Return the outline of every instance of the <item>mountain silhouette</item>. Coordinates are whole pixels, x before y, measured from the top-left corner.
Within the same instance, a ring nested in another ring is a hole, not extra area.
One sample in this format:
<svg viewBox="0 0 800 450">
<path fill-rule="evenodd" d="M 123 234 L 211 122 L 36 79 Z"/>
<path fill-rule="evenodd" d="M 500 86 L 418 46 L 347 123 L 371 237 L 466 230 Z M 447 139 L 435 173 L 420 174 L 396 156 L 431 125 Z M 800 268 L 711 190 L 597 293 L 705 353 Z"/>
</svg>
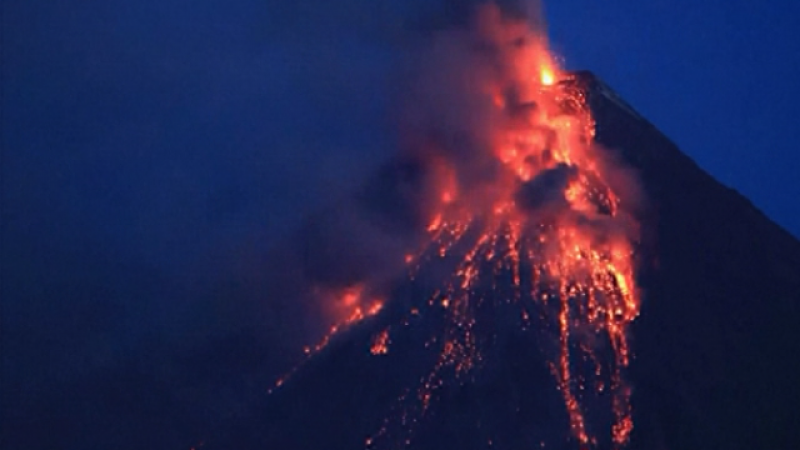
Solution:
<svg viewBox="0 0 800 450">
<path fill-rule="evenodd" d="M 62 273 L 60 284 L 33 289 L 43 298 L 63 298 L 46 330 L 24 330 L 24 320 L 5 332 L 4 370 L 26 366 L 46 372 L 33 376 L 4 377 L 2 449 L 88 448 L 345 450 L 354 449 L 575 449 L 581 446 L 570 433 L 568 414 L 548 363 L 552 355 L 538 328 L 520 329 L 517 309 L 493 306 L 478 309 L 476 331 L 483 337 L 480 369 L 460 378 L 447 366 L 427 408 L 423 410 L 417 390 L 438 360 L 445 311 L 427 304 L 438 279 L 435 266 L 422 266 L 412 281 L 404 277 L 392 287 L 381 312 L 343 329 L 269 394 L 271 377 L 293 359 L 290 350 L 313 324 L 306 323 L 306 306 L 291 295 L 304 277 L 284 276 L 285 292 L 267 280 L 270 270 L 257 262 L 267 259 L 279 267 L 308 254 L 314 257 L 305 274 L 334 284 L 351 277 L 353 266 L 377 266 L 374 250 L 342 262 L 338 252 L 352 243 L 346 238 L 320 255 L 321 245 L 340 232 L 323 212 L 300 232 L 302 240 L 286 240 L 290 259 L 260 255 L 207 296 L 214 298 L 176 333 L 189 336 L 180 345 L 148 340 L 143 351 L 121 349 L 112 331 L 129 313 L 110 301 L 109 286 L 119 286 L 128 302 L 182 291 L 153 268 L 99 262 L 85 281 L 73 272 Z M 714 180 L 594 74 L 577 71 L 564 82 L 584 95 L 596 121 L 596 142 L 638 176 L 644 200 L 636 212 L 640 228 L 637 281 L 642 291 L 641 313 L 631 326 L 632 361 L 625 375 L 631 391 L 634 428 L 628 448 L 638 450 L 795 449 L 800 439 L 795 410 L 800 403 L 800 332 L 800 242 L 768 218 L 740 194 Z M 389 162 L 355 198 L 389 232 L 399 236 L 422 224 L 413 187 L 424 178 L 424 167 L 412 159 Z M 598 440 L 594 448 L 610 448 L 608 399 L 598 395 L 587 400 L 585 413 Z M 21 248 L 15 253 L 49 261 L 55 267 L 69 267 L 72 256 L 56 254 L 44 246 L 35 252 Z M 512 297 L 512 285 L 502 282 L 477 286 L 477 297 Z M 51 304 L 41 300 L 3 309 L 9 321 Z M 53 336 L 59 336 L 57 350 L 81 343 L 97 361 L 59 350 L 41 351 Z M 76 372 L 51 373 L 47 361 L 57 353 Z M 18 261 L 17 275 L 25 273 L 27 263 Z M 153 313 L 144 306 L 134 318 Z M 543 200 L 532 198 L 532 208 Z"/>
<path fill-rule="evenodd" d="M 590 72 L 575 72 L 563 83 L 584 93 L 596 123 L 596 140 L 637 173 L 646 199 L 638 217 L 641 227 L 638 282 L 643 292 L 642 312 L 632 326 L 633 359 L 627 377 L 631 384 L 634 429 L 628 449 L 792 449 L 800 442 L 795 410 L 800 403 L 800 365 L 795 357 L 800 351 L 800 242 L 765 216 L 743 196 L 713 179 L 602 81 Z M 513 313 L 502 308 L 488 308 L 477 313 L 486 336 L 480 370 L 463 379 L 445 373 L 429 409 L 421 406 L 415 390 L 439 355 L 429 345 L 444 319 L 440 310 L 426 305 L 431 289 L 423 268 L 417 278 L 396 286 L 382 311 L 340 333 L 273 392 L 254 399 L 250 408 L 235 415 L 203 444 L 206 449 L 359 449 L 363 448 L 466 449 L 580 448 L 569 434 L 569 418 L 555 384 L 536 330 L 522 330 L 513 325 Z M 399 221 L 412 221 L 391 198 L 391 183 L 414 180 L 417 169 L 412 161 L 387 165 L 371 191 L 381 194 L 369 200 Z M 604 427 L 610 423 L 600 398 L 587 405 L 587 416 Z M 511 285 L 480 286 L 485 296 L 511 296 Z M 370 351 L 384 331 L 389 338 L 388 351 Z M 594 448 L 613 448 L 611 441 L 600 434 Z"/>
</svg>

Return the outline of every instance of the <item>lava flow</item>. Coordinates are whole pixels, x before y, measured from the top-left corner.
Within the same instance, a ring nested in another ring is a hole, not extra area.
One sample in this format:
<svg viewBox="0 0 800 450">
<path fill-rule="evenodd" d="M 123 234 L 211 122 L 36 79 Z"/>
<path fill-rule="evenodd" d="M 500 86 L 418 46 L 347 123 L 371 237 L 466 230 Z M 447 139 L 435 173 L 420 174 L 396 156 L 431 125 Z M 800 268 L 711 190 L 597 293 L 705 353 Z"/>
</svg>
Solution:
<svg viewBox="0 0 800 450">
<path fill-rule="evenodd" d="M 418 107 L 432 111 L 413 117 L 410 154 L 434 168 L 435 179 L 426 195 L 432 203 L 422 248 L 402 256 L 413 277 L 443 272 L 429 267 L 449 267 L 444 278 L 433 280 L 438 287 L 426 303 L 410 307 L 411 316 L 437 310 L 443 317 L 438 335 L 425 345 L 439 350 L 434 368 L 400 399 L 401 404 L 416 396 L 419 406 L 416 413 L 420 418 L 434 405 L 438 389 L 452 377 L 457 379 L 480 369 L 486 338 L 479 311 L 488 308 L 516 309 L 519 326 L 550 337 L 549 365 L 568 416 L 570 432 L 581 448 L 593 447 L 601 432 L 619 448 L 628 442 L 633 427 L 629 388 L 623 375 L 632 358 L 627 329 L 639 313 L 640 301 L 635 279 L 634 253 L 638 227 L 632 216 L 636 186 L 632 176 L 612 159 L 611 153 L 594 142 L 595 127 L 586 96 L 571 75 L 559 69 L 540 30 L 531 29 L 530 21 L 505 13 L 492 2 L 479 8 L 469 29 L 446 33 L 431 51 L 432 59 L 444 62 L 426 67 L 419 79 L 452 77 L 447 96 Z M 609 430 L 601 431 L 588 420 L 584 400 L 589 390 L 607 399 L 612 419 Z M 388 329 L 373 338 L 371 353 L 382 356 L 390 350 L 391 338 Z M 383 428 L 366 441 L 371 448 L 391 434 L 392 422 L 388 418 Z M 486 288 L 502 283 L 510 289 Z M 462 55 L 451 65 L 452 54 Z"/>
</svg>

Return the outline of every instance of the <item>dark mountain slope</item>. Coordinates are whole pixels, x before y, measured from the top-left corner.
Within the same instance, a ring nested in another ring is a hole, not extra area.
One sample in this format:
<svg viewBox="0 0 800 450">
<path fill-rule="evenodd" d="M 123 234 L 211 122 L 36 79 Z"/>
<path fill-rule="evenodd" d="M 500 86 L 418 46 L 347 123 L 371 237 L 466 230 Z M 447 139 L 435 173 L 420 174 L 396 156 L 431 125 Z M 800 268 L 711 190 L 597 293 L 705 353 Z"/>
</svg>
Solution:
<svg viewBox="0 0 800 450">
<path fill-rule="evenodd" d="M 800 437 L 794 410 L 800 402 L 800 364 L 794 356 L 800 351 L 800 334 L 796 328 L 800 315 L 800 242 L 766 217 L 743 196 L 717 182 L 680 151 L 668 138 L 632 111 L 599 80 L 588 73 L 580 73 L 579 80 L 588 91 L 597 122 L 597 139 L 608 147 L 621 150 L 626 160 L 639 171 L 651 210 L 643 222 L 645 230 L 653 230 L 646 245 L 650 252 L 642 282 L 646 293 L 641 317 L 633 324 L 637 359 L 633 367 L 636 384 L 657 389 L 662 397 L 675 396 L 680 411 L 660 413 L 659 404 L 647 405 L 662 416 L 670 448 L 694 448 L 681 440 L 686 434 L 674 415 L 690 418 L 704 448 L 796 448 Z"/>
<path fill-rule="evenodd" d="M 800 242 L 763 215 L 744 197 L 714 180 L 591 73 L 581 71 L 570 82 L 586 92 L 597 123 L 597 140 L 619 155 L 640 174 L 646 200 L 640 219 L 643 230 L 640 283 L 645 294 L 642 311 L 633 328 L 635 359 L 629 372 L 633 388 L 635 429 L 631 449 L 793 449 L 800 440 L 794 410 L 800 402 L 800 364 L 794 356 L 800 353 Z M 467 380 L 451 383 L 437 390 L 433 408 L 421 414 L 413 390 L 436 357 L 436 352 L 425 348 L 440 319 L 432 309 L 412 318 L 404 315 L 410 304 L 423 306 L 426 290 L 417 282 L 398 287 L 387 309 L 337 338 L 272 396 L 256 399 L 254 409 L 233 419 L 230 429 L 210 441 L 210 448 L 359 449 L 390 417 L 387 439 L 378 435 L 375 448 L 391 448 L 408 440 L 412 449 L 468 449 L 577 448 L 577 444 L 568 440 L 566 413 L 538 345 L 530 334 L 512 330 L 502 310 L 483 313 L 480 320 L 494 325 L 499 337 L 487 343 L 482 371 Z M 371 340 L 387 326 L 393 333 L 389 354 L 374 356 L 369 353 Z M 509 295 L 501 285 L 493 295 Z M 601 438 L 599 448 L 611 446 Z M 597 414 L 599 424 L 609 419 Z"/>
</svg>

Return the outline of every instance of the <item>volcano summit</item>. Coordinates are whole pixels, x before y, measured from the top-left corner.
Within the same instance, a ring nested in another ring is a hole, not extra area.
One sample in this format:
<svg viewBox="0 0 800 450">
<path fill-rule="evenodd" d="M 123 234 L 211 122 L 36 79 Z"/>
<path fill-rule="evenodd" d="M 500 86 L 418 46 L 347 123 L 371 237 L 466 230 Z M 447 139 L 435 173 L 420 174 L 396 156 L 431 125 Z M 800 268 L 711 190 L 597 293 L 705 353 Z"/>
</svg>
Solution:
<svg viewBox="0 0 800 450">
<path fill-rule="evenodd" d="M 794 376 L 800 368 L 791 356 L 800 350 L 795 325 L 800 319 L 800 242 L 756 210 L 744 197 L 713 180 L 593 74 L 581 71 L 563 78 L 562 87 L 581 92 L 595 119 L 596 141 L 615 152 L 618 163 L 635 171 L 649 204 L 631 216 L 643 230 L 632 248 L 639 268 L 635 283 L 644 294 L 644 302 L 627 310 L 640 315 L 616 344 L 612 321 L 595 328 L 578 313 L 589 310 L 587 295 L 572 288 L 535 280 L 536 255 L 517 264 L 510 242 L 514 234 L 504 234 L 496 241 L 466 226 L 459 231 L 468 244 L 449 238 L 408 261 L 425 261 L 369 311 L 361 311 L 311 352 L 311 358 L 210 445 L 214 448 L 404 448 L 425 449 L 448 448 L 610 448 L 622 445 L 616 433 L 631 432 L 628 449 L 791 448 L 800 437 L 791 425 L 800 395 Z M 365 192 L 393 191 L 423 179 L 420 165 L 406 162 L 390 165 Z M 605 272 L 609 297 L 625 308 L 625 283 Z M 559 164 L 546 184 L 563 187 Z M 362 287 L 346 294 L 352 296 L 369 296 Z M 442 274 L 454 284 L 439 286 Z M 566 310 L 570 316 L 566 327 L 560 327 Z M 628 323 L 625 314 L 610 317 Z M 611 214 L 598 203 L 598 214 Z"/>
</svg>

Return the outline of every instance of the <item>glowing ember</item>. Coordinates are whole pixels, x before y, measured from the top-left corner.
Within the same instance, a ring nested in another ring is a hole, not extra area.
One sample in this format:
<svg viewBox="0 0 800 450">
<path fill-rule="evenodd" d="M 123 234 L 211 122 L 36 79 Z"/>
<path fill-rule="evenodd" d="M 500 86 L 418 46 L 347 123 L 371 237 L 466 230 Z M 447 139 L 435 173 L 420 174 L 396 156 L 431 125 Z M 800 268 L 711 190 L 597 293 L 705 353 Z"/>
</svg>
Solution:
<svg viewBox="0 0 800 450">
<path fill-rule="evenodd" d="M 550 86 L 554 84 L 556 80 L 555 81 L 555 76 L 551 69 L 547 68 L 543 68 L 541 72 L 540 81 L 545 86 Z"/>
<path fill-rule="evenodd" d="M 371 355 L 383 355 L 388 353 L 390 340 L 389 334 L 389 330 L 386 329 L 374 337 L 370 349 Z"/>
<path fill-rule="evenodd" d="M 384 304 L 383 300 L 377 299 L 373 299 L 366 303 L 363 298 L 363 293 L 364 289 L 361 285 L 347 288 L 342 292 L 334 296 L 337 300 L 333 302 L 340 308 L 344 308 L 349 311 L 345 317 L 330 327 L 328 331 L 316 345 L 303 347 L 303 351 L 307 360 L 311 358 L 326 348 L 337 334 L 355 324 L 369 317 L 374 316 L 380 312 Z M 285 384 L 286 382 L 301 366 L 301 365 L 295 367 L 277 380 L 272 388 L 267 391 L 271 393 Z"/>
</svg>

